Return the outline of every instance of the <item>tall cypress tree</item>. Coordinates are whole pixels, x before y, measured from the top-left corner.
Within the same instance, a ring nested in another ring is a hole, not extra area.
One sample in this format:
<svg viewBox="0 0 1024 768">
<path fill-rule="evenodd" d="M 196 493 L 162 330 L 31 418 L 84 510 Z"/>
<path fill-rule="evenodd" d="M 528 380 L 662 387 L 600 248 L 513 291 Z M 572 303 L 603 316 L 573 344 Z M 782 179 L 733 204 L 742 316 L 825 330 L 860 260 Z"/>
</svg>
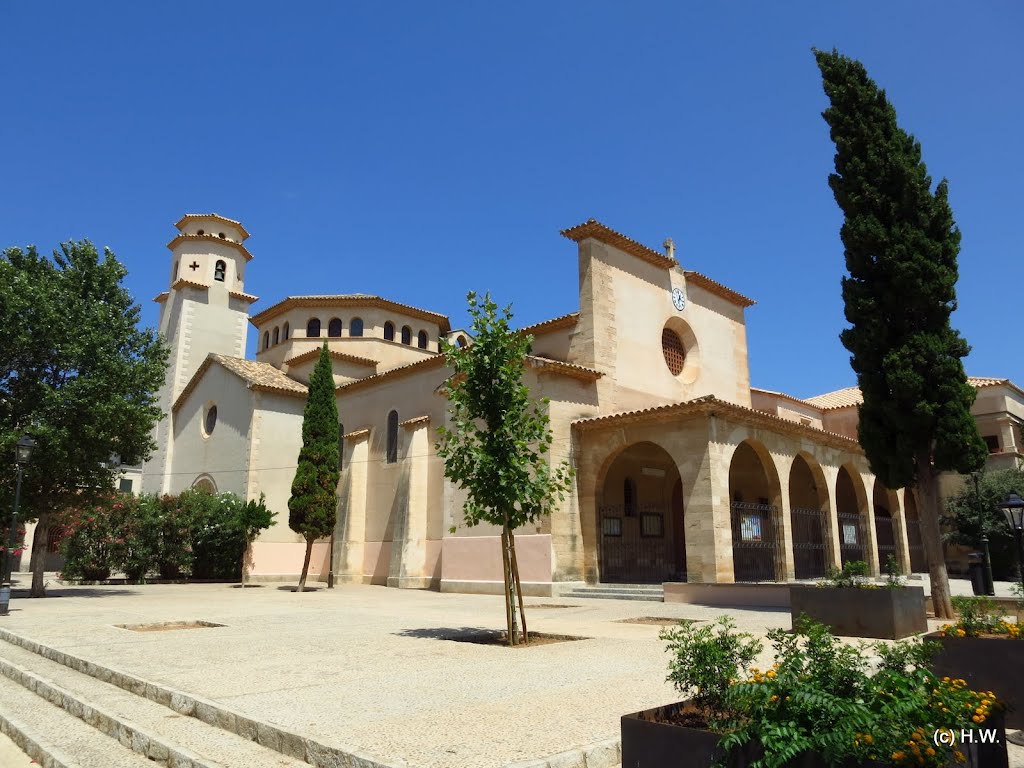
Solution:
<svg viewBox="0 0 1024 768">
<path fill-rule="evenodd" d="M 895 110 L 859 62 L 837 53 L 814 51 L 831 106 L 823 113 L 836 147 L 835 172 L 828 181 L 845 219 L 840 232 L 849 276 L 841 281 L 847 321 L 852 325 L 841 333 L 863 396 L 859 422 L 859 438 L 873 471 L 888 489 L 905 487 L 917 494 L 923 545 L 929 564 L 933 602 L 937 618 L 951 618 L 952 609 L 939 525 L 938 474 L 943 471 L 971 472 L 983 465 L 987 451 L 970 411 L 976 393 L 967 382 L 962 362 L 970 347 L 949 322 L 956 305 L 955 289 L 960 238 L 948 200 L 948 185 L 944 178 L 934 189 L 922 159 L 920 143 L 898 126 Z"/>
<path fill-rule="evenodd" d="M 298 588 L 299 593 L 304 590 L 313 545 L 316 540 L 331 535 L 335 527 L 337 502 L 336 489 L 339 477 L 339 422 L 330 354 L 325 341 L 318 362 L 311 376 L 302 427 L 303 440 L 289 502 L 289 527 L 306 539 L 306 551 Z"/>
</svg>

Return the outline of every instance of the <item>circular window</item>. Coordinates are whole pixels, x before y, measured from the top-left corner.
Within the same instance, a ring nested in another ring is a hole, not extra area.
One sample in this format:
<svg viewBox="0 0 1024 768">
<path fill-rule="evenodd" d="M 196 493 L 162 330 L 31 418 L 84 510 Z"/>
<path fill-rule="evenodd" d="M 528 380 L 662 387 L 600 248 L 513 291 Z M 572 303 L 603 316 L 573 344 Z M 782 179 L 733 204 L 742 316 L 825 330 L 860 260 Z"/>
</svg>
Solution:
<svg viewBox="0 0 1024 768">
<path fill-rule="evenodd" d="M 675 331 L 669 328 L 664 328 L 662 335 L 662 348 L 665 361 L 672 375 L 677 376 L 682 372 L 685 361 L 685 349 L 681 338 Z"/>
<path fill-rule="evenodd" d="M 217 405 L 211 405 L 207 410 L 204 421 L 204 432 L 206 436 L 210 436 L 216 427 L 217 419 Z"/>
</svg>

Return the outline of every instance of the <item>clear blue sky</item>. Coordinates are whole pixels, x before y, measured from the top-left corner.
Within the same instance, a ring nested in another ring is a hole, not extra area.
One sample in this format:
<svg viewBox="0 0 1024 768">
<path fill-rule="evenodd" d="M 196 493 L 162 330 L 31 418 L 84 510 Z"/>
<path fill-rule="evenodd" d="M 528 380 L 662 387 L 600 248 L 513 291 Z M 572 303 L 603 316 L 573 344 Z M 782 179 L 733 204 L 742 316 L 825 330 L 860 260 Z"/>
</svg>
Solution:
<svg viewBox="0 0 1024 768">
<path fill-rule="evenodd" d="M 862 60 L 895 105 L 902 125 L 921 141 L 932 178 L 949 178 L 952 205 L 963 236 L 956 324 L 974 348 L 966 366 L 975 375 L 1008 376 L 1024 386 L 1020 317 L 1024 309 L 1024 150 L 1024 6 L 1017 2 L 971 3 L 879 2 L 553 2 L 264 3 L 0 2 L 2 116 L 0 132 L 0 246 L 34 243 L 48 250 L 69 237 L 109 245 L 130 268 L 129 284 L 152 326 L 158 317 L 151 298 L 166 288 L 173 223 L 185 212 L 216 212 L 242 221 L 252 234 L 247 289 L 266 307 L 289 294 L 370 292 L 451 315 L 453 326 L 463 325 L 466 290 L 490 290 L 526 324 L 576 309 L 576 247 L 557 233 L 591 216 L 655 248 L 671 234 L 684 267 L 700 271 L 759 301 L 747 314 L 752 383 L 805 397 L 855 383 L 837 333 L 842 329 L 840 215 L 827 184 L 834 151 L 820 113 L 827 106 L 810 48 L 836 48 Z"/>
</svg>

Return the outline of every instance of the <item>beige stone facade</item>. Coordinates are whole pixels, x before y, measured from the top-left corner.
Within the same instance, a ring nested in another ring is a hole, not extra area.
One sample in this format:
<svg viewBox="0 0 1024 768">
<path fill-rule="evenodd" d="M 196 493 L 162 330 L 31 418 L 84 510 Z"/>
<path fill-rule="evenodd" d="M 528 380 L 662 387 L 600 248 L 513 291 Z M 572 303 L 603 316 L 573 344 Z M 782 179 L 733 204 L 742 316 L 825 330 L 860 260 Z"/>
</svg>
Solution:
<svg viewBox="0 0 1024 768">
<path fill-rule="evenodd" d="M 579 295 L 565 298 L 565 314 L 525 329 L 535 340 L 523 374 L 534 396 L 547 398 L 554 439 L 551 461 L 569 460 L 576 472 L 574 492 L 535 525 L 517 532 L 517 553 L 526 592 L 544 595 L 581 582 L 776 581 L 811 578 L 849 559 L 863 559 L 878 574 L 891 554 L 908 570 L 924 570 L 913 498 L 875 482 L 856 439 L 858 393 L 855 388 L 804 400 L 750 385 L 745 312 L 754 301 L 677 262 L 670 241 L 658 252 L 592 220 L 562 232 L 574 244 L 579 270 Z M 279 519 L 254 545 L 254 578 L 294 578 L 301 566 L 304 544 L 287 526 L 287 502 L 299 448 L 306 385 L 322 343 L 331 351 L 343 437 L 338 522 L 332 546 L 325 540 L 314 549 L 313 576 L 396 587 L 485 592 L 501 590 L 498 530 L 462 524 L 463 492 L 446 480 L 435 447 L 436 428 L 447 423 L 447 401 L 438 392 L 449 374 L 438 346 L 441 338 L 471 344 L 468 332 L 452 329 L 445 315 L 362 293 L 289 297 L 252 316 L 242 278 L 252 256 L 242 243 L 249 235 L 239 223 L 216 215 L 188 215 L 177 223 L 169 291 L 161 294 L 161 329 L 172 346 L 172 362 L 162 399 L 169 416 L 157 430 L 158 451 L 142 470 L 143 491 L 173 493 L 198 484 L 256 499 L 262 493 Z M 979 395 L 974 409 L 998 465 L 1021 456 L 1024 392 L 1004 379 L 973 379 Z M 243 359 L 248 325 L 258 334 L 256 360 Z"/>
</svg>

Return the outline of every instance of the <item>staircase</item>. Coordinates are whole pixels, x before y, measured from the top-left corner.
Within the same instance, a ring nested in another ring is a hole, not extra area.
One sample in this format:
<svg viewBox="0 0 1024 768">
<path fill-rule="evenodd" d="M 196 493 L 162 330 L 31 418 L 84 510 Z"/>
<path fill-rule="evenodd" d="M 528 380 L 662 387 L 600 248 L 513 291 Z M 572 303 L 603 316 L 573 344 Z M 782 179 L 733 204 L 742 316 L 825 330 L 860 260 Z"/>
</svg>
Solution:
<svg viewBox="0 0 1024 768">
<path fill-rule="evenodd" d="M 572 590 L 561 593 L 560 597 L 571 598 L 589 598 L 661 602 L 664 602 L 664 591 L 662 585 L 650 584 L 599 584 L 573 588 Z"/>
<path fill-rule="evenodd" d="M 151 768 L 155 765 L 177 768 L 300 768 L 356 765 L 360 768 L 391 768 L 361 753 L 324 745 L 270 724 L 257 721 L 226 706 L 89 662 L 0 628 L 0 728 L 31 757 L 46 768 Z"/>
</svg>

